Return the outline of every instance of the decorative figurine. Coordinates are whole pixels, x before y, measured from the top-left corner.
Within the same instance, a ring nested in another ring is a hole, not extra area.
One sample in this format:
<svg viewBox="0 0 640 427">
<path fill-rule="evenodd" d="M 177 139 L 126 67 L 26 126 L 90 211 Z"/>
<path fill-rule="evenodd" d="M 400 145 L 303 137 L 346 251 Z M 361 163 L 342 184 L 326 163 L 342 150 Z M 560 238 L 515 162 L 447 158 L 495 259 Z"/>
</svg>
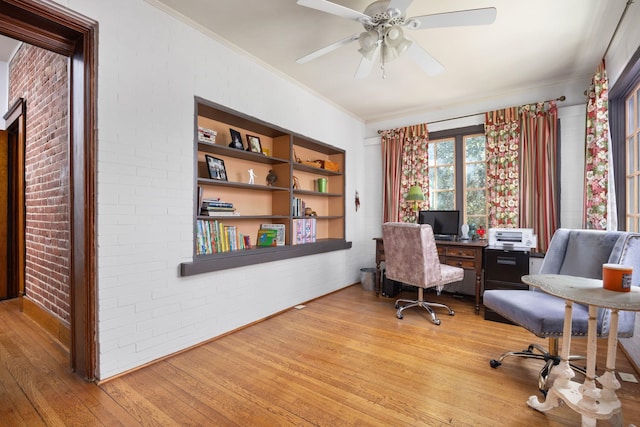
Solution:
<svg viewBox="0 0 640 427">
<path fill-rule="evenodd" d="M 273 172 L 272 170 L 269 170 L 269 172 L 267 176 L 266 177 L 267 185 L 268 185 L 272 186 L 277 180 L 277 176 Z"/>
<path fill-rule="evenodd" d="M 480 240 L 484 240 L 485 230 L 481 224 L 476 231 L 476 232 L 478 235 Z"/>
<path fill-rule="evenodd" d="M 469 234 L 469 230 L 470 230 L 469 226 L 465 223 L 466 224 L 462 224 L 461 229 L 462 236 L 461 237 L 462 240 L 468 240 L 470 239 Z"/>
<path fill-rule="evenodd" d="M 255 178 L 256 176 L 252 168 L 248 170 L 249 174 L 249 184 L 254 184 Z"/>
</svg>

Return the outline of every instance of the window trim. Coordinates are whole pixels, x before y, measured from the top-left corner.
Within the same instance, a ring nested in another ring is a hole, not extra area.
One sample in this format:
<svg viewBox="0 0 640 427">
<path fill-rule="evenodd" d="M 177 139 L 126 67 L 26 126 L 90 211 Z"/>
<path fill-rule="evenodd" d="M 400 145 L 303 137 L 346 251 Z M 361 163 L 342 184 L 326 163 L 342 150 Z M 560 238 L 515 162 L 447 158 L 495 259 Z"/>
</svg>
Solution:
<svg viewBox="0 0 640 427">
<path fill-rule="evenodd" d="M 609 112 L 611 140 L 611 146 L 614 169 L 614 178 L 616 198 L 618 222 L 618 228 L 621 230 L 626 230 L 626 166 L 625 162 L 626 158 L 625 141 L 626 141 L 625 120 L 626 99 L 632 89 L 634 89 L 640 82 L 640 46 L 631 58 L 620 76 L 609 92 Z"/>
<path fill-rule="evenodd" d="M 464 150 L 458 149 L 464 146 L 463 137 L 476 134 L 485 134 L 484 124 L 478 124 L 464 127 L 432 132 L 429 132 L 429 142 L 442 139 L 454 139 L 454 144 L 456 148 L 455 153 L 455 168 L 456 186 L 455 203 L 456 209 L 461 210 L 461 221 L 466 220 L 463 208 L 464 204 L 464 191 L 459 191 L 458 184 L 462 186 L 461 190 L 463 190 L 466 183 L 464 178 Z"/>
</svg>

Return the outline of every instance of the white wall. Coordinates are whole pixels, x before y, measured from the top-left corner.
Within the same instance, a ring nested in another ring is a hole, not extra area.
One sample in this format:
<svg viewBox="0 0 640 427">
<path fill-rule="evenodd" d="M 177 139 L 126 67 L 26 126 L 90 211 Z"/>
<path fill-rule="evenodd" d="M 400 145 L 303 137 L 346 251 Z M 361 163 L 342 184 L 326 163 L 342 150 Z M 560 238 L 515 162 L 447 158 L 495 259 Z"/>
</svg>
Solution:
<svg viewBox="0 0 640 427">
<path fill-rule="evenodd" d="M 374 249 L 372 238 L 380 235 L 381 203 L 380 145 L 376 130 L 423 122 L 429 122 L 561 96 L 563 87 L 550 87 L 539 93 L 519 93 L 506 100 L 493 100 L 456 110 L 366 125 L 208 37 L 141 0 L 55 0 L 62 4 L 99 22 L 98 73 L 98 376 L 102 380 L 358 281 L 360 267 L 373 265 Z M 346 239 L 353 242 L 352 249 L 183 278 L 177 275 L 179 263 L 193 259 L 193 97 L 197 95 L 291 130 L 347 150 L 346 195 Z M 481 123 L 482 116 L 475 116 L 431 126 L 431 131 Z M 574 125 L 563 127 L 563 145 L 582 143 Z M 569 110 L 561 115 L 568 121 L 577 123 L 581 120 L 579 110 Z M 356 213 L 353 198 L 356 190 L 360 192 L 361 208 Z M 565 191 L 582 191 L 569 184 Z"/>
<path fill-rule="evenodd" d="M 60 3 L 99 22 L 98 65 L 98 317 L 98 377 L 104 379 L 232 330 L 293 306 L 359 281 L 361 267 L 371 265 L 374 255 L 363 219 L 371 205 L 365 202 L 356 214 L 352 195 L 365 186 L 363 155 L 364 124 L 348 115 L 156 8 L 140 0 L 65 0 Z M 193 135 L 195 95 L 346 150 L 347 239 L 354 243 L 351 249 L 182 278 L 178 276 L 178 264 L 192 260 L 193 251 L 194 161 Z"/>
</svg>

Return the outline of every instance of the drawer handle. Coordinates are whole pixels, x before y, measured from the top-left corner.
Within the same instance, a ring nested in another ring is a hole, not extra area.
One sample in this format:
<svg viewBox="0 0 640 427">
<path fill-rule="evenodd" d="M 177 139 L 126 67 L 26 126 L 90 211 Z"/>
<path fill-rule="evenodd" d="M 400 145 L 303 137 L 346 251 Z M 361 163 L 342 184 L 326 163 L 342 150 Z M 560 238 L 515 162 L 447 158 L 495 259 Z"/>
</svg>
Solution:
<svg viewBox="0 0 640 427">
<path fill-rule="evenodd" d="M 457 264 L 458 267 L 461 267 L 462 266 L 462 262 L 459 261 Z"/>
<path fill-rule="evenodd" d="M 515 258 L 497 257 L 497 264 L 508 265 L 516 266 L 516 262 Z"/>
</svg>

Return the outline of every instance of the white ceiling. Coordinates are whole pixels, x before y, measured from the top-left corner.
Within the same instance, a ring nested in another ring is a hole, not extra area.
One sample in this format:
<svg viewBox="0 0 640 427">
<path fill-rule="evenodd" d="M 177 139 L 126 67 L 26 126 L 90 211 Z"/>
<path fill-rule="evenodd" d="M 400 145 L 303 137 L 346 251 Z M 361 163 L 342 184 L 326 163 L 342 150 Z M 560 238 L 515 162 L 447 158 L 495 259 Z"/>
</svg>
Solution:
<svg viewBox="0 0 640 427">
<path fill-rule="evenodd" d="M 568 98 L 563 105 L 584 104 L 584 92 L 599 62 L 603 56 L 626 4 L 626 0 L 416 0 L 407 8 L 407 17 L 494 6 L 497 10 L 497 20 L 489 26 L 460 27 L 407 31 L 407 35 L 431 54 L 445 67 L 444 73 L 429 77 L 414 63 L 404 56 L 386 65 L 386 80 L 377 68 L 365 79 L 357 80 L 353 78 L 360 60 L 357 41 L 305 64 L 295 63 L 296 59 L 333 42 L 363 30 L 359 23 L 298 5 L 294 0 L 146 0 L 151 3 L 218 38 L 313 91 L 366 122 L 377 121 L 393 117 L 450 109 L 494 99 L 509 98 L 518 93 L 544 94 L 553 88 L 553 97 L 564 95 Z M 0 36 L 0 61 L 6 62 L 16 46 L 16 41 Z M 337 4 L 363 12 L 371 0 L 332 0 Z M 541 101 L 535 97 L 522 102 Z"/>
<path fill-rule="evenodd" d="M 407 17 L 494 6 L 497 10 L 497 19 L 492 25 L 406 31 L 407 35 L 434 56 L 446 68 L 443 73 L 430 78 L 405 56 L 387 64 L 387 78 L 383 79 L 377 67 L 366 79 L 357 80 L 353 78 L 360 60 L 357 41 L 305 64 L 295 63 L 296 59 L 333 42 L 363 30 L 359 23 L 298 5 L 295 0 L 146 0 L 175 15 L 220 37 L 232 45 L 274 68 L 367 122 L 382 120 L 391 117 L 454 108 L 491 99 L 507 98 L 517 92 L 545 93 L 544 88 L 559 87 L 567 99 L 562 105 L 584 104 L 584 93 L 607 47 L 626 4 L 626 0 L 416 0 L 407 8 Z M 332 0 L 332 2 L 362 12 L 372 0 Z M 534 97 L 524 102 L 542 101 Z"/>
</svg>

